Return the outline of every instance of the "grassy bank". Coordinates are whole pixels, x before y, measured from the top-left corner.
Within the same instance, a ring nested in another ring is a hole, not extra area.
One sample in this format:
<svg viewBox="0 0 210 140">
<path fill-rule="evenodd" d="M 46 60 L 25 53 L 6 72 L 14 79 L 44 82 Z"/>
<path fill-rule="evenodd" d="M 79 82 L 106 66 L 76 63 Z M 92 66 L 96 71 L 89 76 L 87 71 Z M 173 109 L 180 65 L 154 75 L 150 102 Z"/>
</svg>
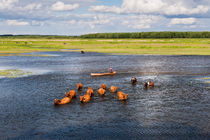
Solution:
<svg viewBox="0 0 210 140">
<path fill-rule="evenodd" d="M 38 52 L 39 51 L 69 51 L 65 49 L 76 49 L 83 50 L 89 52 L 111 53 L 130 54 L 146 54 L 169 55 L 210 55 L 210 39 L 75 39 L 55 38 L 51 39 L 41 38 L 0 38 L 0 56 L 5 55 L 10 55 L 16 53 Z"/>
</svg>

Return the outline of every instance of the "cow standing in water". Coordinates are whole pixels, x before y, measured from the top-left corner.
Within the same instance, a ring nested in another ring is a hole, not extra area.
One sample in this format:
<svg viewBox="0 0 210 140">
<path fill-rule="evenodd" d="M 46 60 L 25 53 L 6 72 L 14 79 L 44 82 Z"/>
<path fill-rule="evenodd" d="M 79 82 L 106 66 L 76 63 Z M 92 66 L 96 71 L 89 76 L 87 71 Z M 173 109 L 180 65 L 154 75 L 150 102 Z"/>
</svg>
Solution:
<svg viewBox="0 0 210 140">
<path fill-rule="evenodd" d="M 137 83 L 137 81 L 136 77 L 132 77 L 131 80 L 131 82 L 133 85 Z"/>
<path fill-rule="evenodd" d="M 123 101 L 124 99 L 124 101 L 127 100 L 128 94 L 126 94 L 121 91 L 120 91 L 117 93 L 118 99 Z"/>
<path fill-rule="evenodd" d="M 89 94 L 85 94 L 82 96 L 80 96 L 80 102 L 83 103 L 89 102 L 91 100 L 91 96 Z"/>
<path fill-rule="evenodd" d="M 76 90 L 77 88 L 77 90 L 81 90 L 83 86 L 82 83 L 78 83 L 77 86 Z"/>
<path fill-rule="evenodd" d="M 118 87 L 112 86 L 110 88 L 110 92 L 114 93 L 117 92 Z"/>
<path fill-rule="evenodd" d="M 66 94 L 66 97 L 76 98 L 76 91 L 75 90 L 71 90 L 68 92 L 66 92 L 65 96 Z"/>
<path fill-rule="evenodd" d="M 54 101 L 54 105 L 61 105 L 70 103 L 72 98 L 70 97 L 64 97 L 64 98 L 60 100 L 61 99 L 55 99 Z"/>
<path fill-rule="evenodd" d="M 154 87 L 154 82 L 150 81 L 149 82 L 145 82 L 144 85 L 145 88 L 149 88 Z"/>
</svg>

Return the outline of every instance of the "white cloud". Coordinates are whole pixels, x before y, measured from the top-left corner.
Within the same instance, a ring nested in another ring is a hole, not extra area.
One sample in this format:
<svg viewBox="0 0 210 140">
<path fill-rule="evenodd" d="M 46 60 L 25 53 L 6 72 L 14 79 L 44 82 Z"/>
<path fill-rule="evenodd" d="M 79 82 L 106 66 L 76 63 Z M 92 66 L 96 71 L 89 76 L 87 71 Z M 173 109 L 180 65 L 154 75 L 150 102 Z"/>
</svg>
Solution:
<svg viewBox="0 0 210 140">
<path fill-rule="evenodd" d="M 171 20 L 169 24 L 170 25 L 174 25 L 181 24 L 188 25 L 196 23 L 196 19 L 194 18 L 175 18 L 171 19 Z"/>
<path fill-rule="evenodd" d="M 115 13 L 119 14 L 123 12 L 121 8 L 114 6 L 110 6 L 112 7 L 106 6 L 101 5 L 99 6 L 91 6 L 89 9 L 89 11 L 98 12 L 104 12 L 111 13 Z"/>
<path fill-rule="evenodd" d="M 203 5 L 192 0 L 184 1 L 186 0 L 169 0 L 171 1 L 165 0 L 123 0 L 121 7 L 109 6 L 102 6 L 104 5 L 96 6 L 91 6 L 89 9 L 89 11 L 96 12 L 108 12 L 120 14 L 124 13 L 129 14 L 135 13 L 136 14 L 155 14 L 174 15 L 183 15 L 202 14 L 206 13 L 209 11 L 210 5 Z"/>
<path fill-rule="evenodd" d="M 31 23 L 32 26 L 43 26 L 44 24 L 44 22 L 37 21 L 33 20 Z"/>
<path fill-rule="evenodd" d="M 98 0 L 71 0 L 72 2 L 76 1 L 74 2 L 80 2 L 85 3 L 83 2 L 89 3 L 93 3 L 97 1 Z"/>
<path fill-rule="evenodd" d="M 121 4 L 114 2 L 110 2 L 108 6 L 104 4 L 108 2 L 97 0 L 35 0 L 37 1 L 29 0 L 0 0 L 0 21 L 1 33 L 17 32 L 18 33 L 25 33 L 60 34 L 80 34 L 90 32 L 127 32 L 150 31 L 177 31 L 190 30 L 188 31 L 206 30 L 210 29 L 210 0 L 120 0 Z M 75 9 L 79 9 L 74 12 L 54 12 L 57 11 L 70 11 Z M 20 30 L 21 27 L 28 28 L 27 30 Z M 87 8 L 94 12 L 87 12 Z M 100 12 L 104 12 L 101 15 Z"/>
<path fill-rule="evenodd" d="M 42 5 L 41 3 L 34 3 L 24 2 L 24 0 L 0 0 L 0 19 L 9 20 L 41 20 L 49 18 L 51 15 L 48 13 L 49 9 L 46 5 Z"/>
<path fill-rule="evenodd" d="M 57 11 L 70 11 L 75 9 L 79 7 L 79 4 L 64 4 L 63 2 L 59 1 L 57 2 L 56 3 L 52 5 L 52 10 Z"/>
<path fill-rule="evenodd" d="M 7 9 L 11 9 L 14 5 L 14 4 L 18 2 L 18 0 L 0 0 L 0 10 Z"/>
<path fill-rule="evenodd" d="M 28 5 L 27 5 L 23 8 L 26 10 L 37 10 L 41 9 L 42 5 L 43 4 L 38 3 L 40 4 L 33 3 Z"/>
<path fill-rule="evenodd" d="M 7 24 L 11 26 L 25 26 L 29 25 L 29 23 L 24 21 L 11 20 L 7 20 Z"/>
<path fill-rule="evenodd" d="M 132 15 L 134 16 L 126 15 L 122 15 L 118 16 L 112 15 L 104 15 L 100 14 L 96 15 L 92 14 L 86 14 L 82 15 L 79 15 L 80 18 L 76 19 L 73 19 L 68 22 L 68 24 L 72 25 L 75 27 L 85 27 L 89 26 L 92 30 L 93 29 L 101 25 L 103 25 L 107 27 L 117 28 L 119 27 L 124 29 L 126 25 L 129 29 L 148 29 L 152 27 L 152 25 L 156 24 L 159 21 L 164 20 L 166 19 L 162 16 L 146 15 L 137 15 L 139 16 Z"/>
<path fill-rule="evenodd" d="M 70 19 L 69 24 L 76 24 L 78 22 L 75 20 L 71 20 Z"/>
<path fill-rule="evenodd" d="M 96 15 L 94 16 L 93 14 L 93 16 L 89 18 L 86 20 L 83 19 L 79 20 L 73 20 L 69 21 L 69 24 L 74 25 L 72 24 L 79 26 L 84 26 L 82 27 L 88 26 L 92 29 L 93 29 L 98 25 L 111 25 L 112 23 L 110 19 L 110 17 L 102 15 Z"/>
<path fill-rule="evenodd" d="M 122 24 L 128 26 L 129 28 L 138 29 L 146 29 L 151 28 L 151 25 L 157 22 L 157 21 L 162 19 L 162 17 L 160 16 L 154 16 L 143 15 L 139 16 L 134 16 L 128 17 L 124 19 L 122 19 Z"/>
<path fill-rule="evenodd" d="M 197 26 L 195 25 L 188 25 L 190 26 L 185 26 L 185 28 L 197 28 Z"/>
</svg>

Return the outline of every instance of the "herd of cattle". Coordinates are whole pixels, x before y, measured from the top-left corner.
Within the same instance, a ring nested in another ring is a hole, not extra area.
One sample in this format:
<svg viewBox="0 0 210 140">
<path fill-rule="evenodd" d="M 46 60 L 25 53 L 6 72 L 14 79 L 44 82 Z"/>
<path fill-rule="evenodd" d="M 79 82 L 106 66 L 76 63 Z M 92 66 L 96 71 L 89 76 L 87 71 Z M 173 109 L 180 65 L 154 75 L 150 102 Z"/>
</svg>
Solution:
<svg viewBox="0 0 210 140">
<path fill-rule="evenodd" d="M 66 104 L 70 103 L 73 98 L 77 98 L 76 97 L 77 92 L 74 90 L 70 90 L 69 92 L 65 93 L 65 97 L 61 99 L 55 99 L 54 102 L 55 105 L 59 105 Z M 92 96 L 94 95 L 94 91 L 92 87 L 88 87 L 87 91 L 86 89 L 86 94 L 85 94 L 82 96 L 80 96 L 80 101 L 81 103 L 85 103 L 90 101 Z M 117 95 L 118 99 L 124 101 L 122 100 L 127 100 L 128 96 L 129 95 L 122 92 L 123 91 L 119 91 L 117 92 L 117 89 L 118 91 L 118 87 L 114 86 L 112 86 L 109 88 L 110 92 L 114 93 L 118 92 L 117 93 Z M 108 89 L 106 85 L 107 84 L 102 84 L 98 90 L 97 89 L 97 93 L 101 96 L 105 96 L 105 94 Z M 150 81 L 149 82 L 145 82 L 144 85 L 145 88 L 154 87 L 154 82 Z M 78 83 L 76 89 L 79 91 L 81 91 L 83 87 L 82 83 Z M 132 84 L 136 84 L 137 80 L 135 77 L 131 79 L 131 82 Z"/>
</svg>

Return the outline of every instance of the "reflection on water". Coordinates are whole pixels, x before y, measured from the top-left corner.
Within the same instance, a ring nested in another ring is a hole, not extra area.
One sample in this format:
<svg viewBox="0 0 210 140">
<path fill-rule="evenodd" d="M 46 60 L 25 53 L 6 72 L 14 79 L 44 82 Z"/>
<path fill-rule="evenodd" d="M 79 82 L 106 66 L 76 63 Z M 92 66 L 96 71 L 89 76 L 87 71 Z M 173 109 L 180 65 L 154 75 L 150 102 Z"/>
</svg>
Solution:
<svg viewBox="0 0 210 140">
<path fill-rule="evenodd" d="M 93 139 L 205 139 L 209 138 L 210 99 L 209 90 L 209 84 L 197 79 L 201 79 L 210 76 L 210 56 L 132 56 L 126 55 L 120 56 L 91 53 L 80 54 L 79 52 L 51 52 L 52 55 L 56 55 L 56 57 L 37 57 L 15 56 L 0 57 L 0 67 L 13 67 L 21 69 L 33 70 L 39 74 L 12 79 L 4 78 L 0 80 L 0 138 L 29 139 Z M 102 98 L 96 94 L 88 104 L 81 104 L 79 101 L 79 95 L 84 93 L 88 86 L 92 86 L 96 91 L 102 83 L 106 83 L 108 87 L 112 85 L 118 86 L 119 89 L 129 94 L 129 99 L 125 102 L 118 101 L 116 95 L 107 91 L 106 96 Z M 85 88 L 71 103 L 63 106 L 54 106 L 52 101 L 56 98 L 60 98 L 64 97 L 64 92 L 75 89 L 77 82 L 82 82 Z M 91 77 L 89 72 L 105 72 L 110 65 L 118 72 L 116 76 L 98 77 Z M 143 82 L 153 80 L 155 83 L 155 87 L 147 90 L 143 88 Z M 136 77 L 138 82 L 134 87 L 130 83 L 130 77 Z M 199 67 L 191 67 L 195 65 L 199 65 Z"/>
</svg>

